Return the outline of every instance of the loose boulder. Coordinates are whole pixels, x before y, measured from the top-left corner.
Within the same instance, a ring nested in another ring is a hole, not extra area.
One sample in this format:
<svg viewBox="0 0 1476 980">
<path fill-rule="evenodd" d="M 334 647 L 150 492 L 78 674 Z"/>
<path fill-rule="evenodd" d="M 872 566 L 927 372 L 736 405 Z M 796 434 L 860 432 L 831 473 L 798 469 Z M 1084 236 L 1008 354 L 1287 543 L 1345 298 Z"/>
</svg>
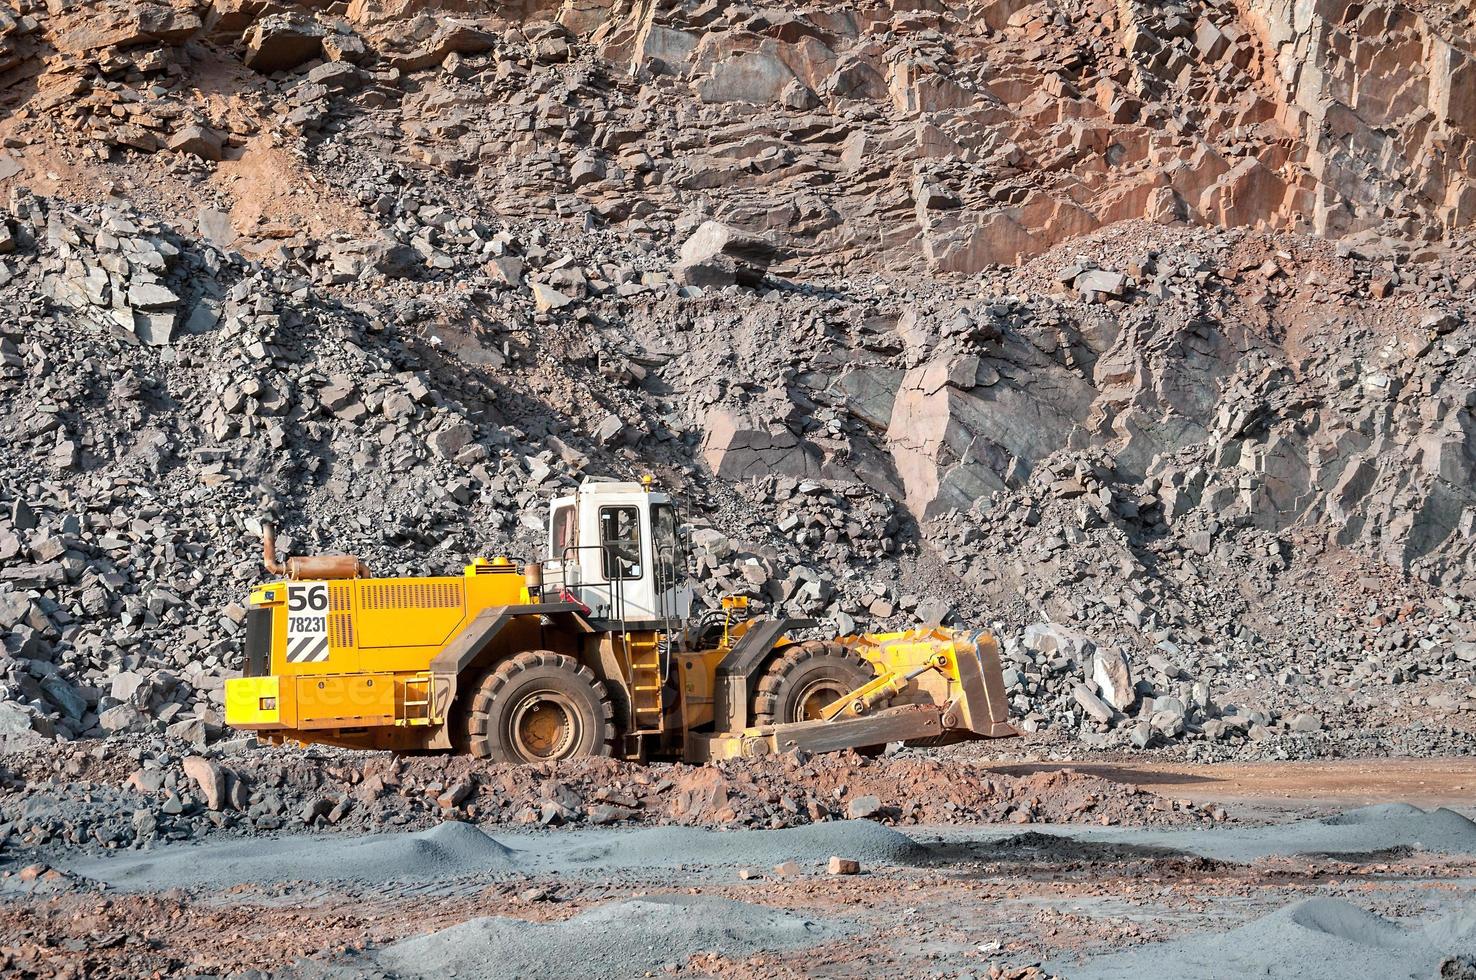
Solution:
<svg viewBox="0 0 1476 980">
<path fill-rule="evenodd" d="M 673 268 L 674 277 L 683 284 L 705 287 L 718 287 L 735 284 L 752 287 L 760 284 L 776 253 L 773 243 L 765 238 L 717 221 L 706 221 L 683 244 L 678 264 Z"/>
<path fill-rule="evenodd" d="M 323 27 L 309 18 L 292 14 L 278 14 L 263 18 L 254 25 L 246 38 L 247 52 L 244 60 L 247 66 L 264 74 L 293 69 L 306 62 L 324 55 L 323 43 L 326 33 Z"/>
</svg>

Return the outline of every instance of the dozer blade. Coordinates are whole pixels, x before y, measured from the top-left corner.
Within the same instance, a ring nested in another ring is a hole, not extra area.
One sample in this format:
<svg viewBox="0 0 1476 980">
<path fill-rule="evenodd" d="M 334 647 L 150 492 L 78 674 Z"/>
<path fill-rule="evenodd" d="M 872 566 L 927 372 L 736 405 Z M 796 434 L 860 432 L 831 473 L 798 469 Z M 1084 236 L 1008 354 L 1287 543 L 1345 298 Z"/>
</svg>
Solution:
<svg viewBox="0 0 1476 980">
<path fill-rule="evenodd" d="M 957 700 L 958 723 L 947 727 L 966 729 L 981 738 L 1008 737 L 1018 735 L 1018 731 L 1008 723 L 1009 708 L 997 641 L 991 632 L 979 631 L 957 642 L 957 674 L 964 695 Z M 974 657 L 967 656 L 966 645 L 973 648 Z"/>
<path fill-rule="evenodd" d="M 866 659 L 877 672 L 877 677 L 825 708 L 824 719 L 755 727 L 688 740 L 690 761 L 748 758 L 789 751 L 827 752 L 884 745 L 894 741 L 939 743 L 979 738 L 1009 737 L 1019 733 L 1008 723 L 1008 706 L 997 644 L 989 631 L 967 634 L 941 629 L 844 637 L 838 640 Z M 882 697 L 911 701 L 894 707 L 877 701 Z"/>
</svg>

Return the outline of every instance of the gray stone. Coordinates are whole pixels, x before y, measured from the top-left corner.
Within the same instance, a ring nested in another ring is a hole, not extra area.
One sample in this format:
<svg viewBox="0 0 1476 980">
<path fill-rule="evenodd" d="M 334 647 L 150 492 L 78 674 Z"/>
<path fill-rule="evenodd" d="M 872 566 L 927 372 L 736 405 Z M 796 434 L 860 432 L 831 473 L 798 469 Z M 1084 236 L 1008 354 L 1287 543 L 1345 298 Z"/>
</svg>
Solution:
<svg viewBox="0 0 1476 980">
<path fill-rule="evenodd" d="M 201 236 L 222 250 L 229 248 L 239 237 L 233 226 L 230 215 L 220 211 L 208 208 L 200 208 L 197 215 L 197 230 Z"/>
<path fill-rule="evenodd" d="M 576 189 L 595 183 L 604 178 L 605 170 L 602 164 L 592 157 L 583 156 L 575 160 L 570 172 L 570 186 Z"/>
<path fill-rule="evenodd" d="M 330 92 L 352 92 L 360 88 L 363 82 L 363 73 L 351 64 L 338 61 L 331 61 L 309 70 L 306 77 L 308 83 L 320 85 Z"/>
<path fill-rule="evenodd" d="M 41 680 L 40 685 L 47 698 L 60 709 L 66 716 L 74 721 L 80 720 L 87 712 L 87 702 L 72 684 L 58 674 L 51 674 Z"/>
<path fill-rule="evenodd" d="M 1036 623 L 1026 628 L 1022 637 L 1022 643 L 1028 649 L 1045 657 L 1061 655 L 1080 661 L 1094 649 L 1094 644 L 1081 632 L 1053 623 Z"/>
<path fill-rule="evenodd" d="M 573 298 L 544 283 L 534 283 L 532 287 L 535 306 L 539 312 L 545 313 L 560 310 L 571 305 Z"/>
<path fill-rule="evenodd" d="M 148 313 L 140 312 L 133 315 L 133 331 L 143 343 L 152 346 L 167 346 L 172 340 L 178 317 L 172 312 L 162 312 Z"/>
<path fill-rule="evenodd" d="M 1078 705 L 1092 718 L 1104 724 L 1110 723 L 1115 715 L 1113 709 L 1093 692 L 1085 683 L 1077 682 L 1072 689 L 1072 694 Z"/>
<path fill-rule="evenodd" d="M 1294 717 L 1290 724 L 1291 731 L 1298 733 L 1313 733 L 1322 730 L 1323 724 L 1320 718 L 1310 713 L 1301 713 Z"/>
<path fill-rule="evenodd" d="M 32 607 L 31 600 L 21 592 L 12 590 L 0 590 L 0 629 L 7 630 L 26 620 L 30 614 Z"/>
<path fill-rule="evenodd" d="M 290 69 L 323 55 L 324 28 L 308 17 L 294 13 L 269 15 L 256 22 L 246 37 L 245 65 L 257 71 L 266 74 Z"/>
<path fill-rule="evenodd" d="M 112 707 L 100 713 L 98 723 L 102 729 L 112 734 L 129 731 L 141 730 L 149 727 L 149 719 L 133 705 L 125 703 Z"/>
<path fill-rule="evenodd" d="M 171 737 L 188 743 L 198 749 L 203 749 L 207 743 L 208 733 L 206 724 L 202 718 L 189 718 L 175 722 L 167 727 L 166 734 Z"/>
<path fill-rule="evenodd" d="M 682 284 L 704 287 L 718 287 L 734 284 L 751 287 L 759 285 L 776 255 L 775 245 L 765 237 L 746 232 L 721 222 L 707 221 L 700 225 L 682 246 L 679 261 L 672 271 L 675 279 Z"/>
<path fill-rule="evenodd" d="M 207 298 L 197 303 L 186 319 L 183 327 L 186 333 L 195 334 L 205 333 L 211 330 L 219 323 L 221 316 L 221 310 L 219 304 Z"/>
<path fill-rule="evenodd" d="M 595 439 L 601 446 L 611 446 L 620 442 L 625 429 L 623 422 L 618 415 L 610 414 L 603 419 L 595 431 Z"/>
<path fill-rule="evenodd" d="M 117 674 L 112 679 L 110 691 L 112 697 L 121 702 L 130 702 L 147 681 L 144 675 L 134 671 L 125 671 Z"/>
<path fill-rule="evenodd" d="M 32 715 L 23 706 L 10 702 L 0 702 L 0 735 L 18 735 L 32 732 Z"/>
<path fill-rule="evenodd" d="M 515 256 L 501 256 L 490 259 L 485 266 L 487 273 L 495 280 L 507 286 L 517 287 L 522 284 L 525 268 L 524 260 Z"/>
<path fill-rule="evenodd" d="M 334 804 L 333 800 L 325 796 L 315 796 L 305 802 L 300 812 L 300 820 L 305 825 L 311 826 L 326 819 L 327 815 L 333 808 Z"/>
<path fill-rule="evenodd" d="M 182 129 L 169 138 L 166 144 L 169 149 L 175 152 L 189 154 L 208 161 L 219 162 L 223 156 L 223 141 L 220 134 L 204 126 L 192 125 Z"/>
<path fill-rule="evenodd" d="M 368 57 L 368 48 L 358 35 L 330 32 L 324 36 L 322 44 L 324 54 L 330 61 L 362 64 Z"/>
<path fill-rule="evenodd" d="M 780 94 L 780 103 L 788 108 L 800 111 L 807 111 L 818 107 L 820 103 L 819 98 L 814 91 L 805 85 L 796 78 L 788 83 Z"/>
<path fill-rule="evenodd" d="M 431 443 L 437 454 L 446 459 L 453 459 L 457 453 L 471 442 L 474 436 L 474 428 L 467 422 L 456 422 L 437 431 L 431 437 Z"/>
<path fill-rule="evenodd" d="M 128 295 L 129 305 L 138 311 L 151 312 L 159 312 L 171 310 L 178 304 L 179 298 L 173 291 L 162 285 L 154 283 L 135 283 L 129 286 Z"/>
<path fill-rule="evenodd" d="M 1180 712 L 1165 710 L 1156 710 L 1150 718 L 1149 723 L 1153 729 L 1167 738 L 1175 738 L 1184 732 L 1184 715 Z"/>
<path fill-rule="evenodd" d="M 1175 697 L 1165 696 L 1154 699 L 1153 708 L 1155 713 L 1170 713 L 1182 718 L 1186 715 L 1187 710 L 1183 701 Z"/>
<path fill-rule="evenodd" d="M 639 815 L 639 811 L 628 807 L 603 803 L 589 807 L 586 817 L 588 823 L 598 825 L 610 824 L 632 819 Z"/>
<path fill-rule="evenodd" d="M 1097 686 L 1103 700 L 1119 711 L 1126 712 L 1137 699 L 1131 668 L 1127 656 L 1123 651 L 1098 648 L 1094 654 L 1091 679 Z"/>
<path fill-rule="evenodd" d="M 1100 269 L 1089 269 L 1077 276 L 1074 283 L 1076 289 L 1084 295 L 1089 294 L 1117 297 L 1122 295 L 1126 280 L 1122 274 Z"/>
<path fill-rule="evenodd" d="M 218 811 L 222 808 L 226 790 L 226 774 L 218 763 L 211 759 L 196 755 L 186 757 L 182 763 L 183 771 L 198 787 L 207 808 Z"/>
<path fill-rule="evenodd" d="M 16 498 L 11 507 L 11 523 L 16 530 L 21 531 L 33 530 L 39 526 L 39 519 L 33 507 L 23 498 Z"/>
<path fill-rule="evenodd" d="M 921 625 L 940 625 L 946 622 L 954 613 L 953 607 L 947 600 L 940 597 L 931 597 L 919 603 L 914 614 L 916 621 Z"/>
</svg>

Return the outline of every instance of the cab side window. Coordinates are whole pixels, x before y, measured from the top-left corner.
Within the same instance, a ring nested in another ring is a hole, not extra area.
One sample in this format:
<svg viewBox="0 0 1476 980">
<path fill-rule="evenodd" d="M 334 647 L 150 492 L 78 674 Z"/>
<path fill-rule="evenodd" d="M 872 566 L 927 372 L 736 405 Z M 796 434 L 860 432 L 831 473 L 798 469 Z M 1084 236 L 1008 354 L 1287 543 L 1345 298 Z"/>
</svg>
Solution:
<svg viewBox="0 0 1476 980">
<path fill-rule="evenodd" d="M 653 563 L 656 573 L 656 588 L 663 592 L 673 587 L 677 580 L 676 569 L 680 559 L 675 509 L 670 504 L 663 503 L 652 506 Z"/>
<path fill-rule="evenodd" d="M 555 509 L 552 519 L 550 558 L 557 560 L 564 558 L 566 549 L 577 546 L 576 525 L 574 518 L 575 508 L 570 504 Z"/>
<path fill-rule="evenodd" d="M 601 507 L 599 514 L 600 541 L 604 576 L 607 580 L 640 578 L 643 574 L 640 540 L 639 511 L 636 506 Z"/>
</svg>

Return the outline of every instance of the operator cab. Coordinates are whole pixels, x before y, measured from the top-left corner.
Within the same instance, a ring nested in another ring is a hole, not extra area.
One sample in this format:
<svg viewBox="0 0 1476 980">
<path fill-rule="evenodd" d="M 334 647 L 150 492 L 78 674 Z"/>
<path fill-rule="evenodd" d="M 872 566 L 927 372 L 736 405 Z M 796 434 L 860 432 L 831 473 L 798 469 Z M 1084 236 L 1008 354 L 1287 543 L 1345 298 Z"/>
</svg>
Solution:
<svg viewBox="0 0 1476 980">
<path fill-rule="evenodd" d="M 645 483 L 586 480 L 573 495 L 554 499 L 550 510 L 548 560 L 544 562 L 544 592 L 551 599 L 564 593 L 587 606 L 595 618 L 662 627 L 679 626 L 689 615 L 693 593 L 685 577 L 686 557 L 678 531 L 678 517 L 670 495 L 653 490 Z"/>
</svg>

